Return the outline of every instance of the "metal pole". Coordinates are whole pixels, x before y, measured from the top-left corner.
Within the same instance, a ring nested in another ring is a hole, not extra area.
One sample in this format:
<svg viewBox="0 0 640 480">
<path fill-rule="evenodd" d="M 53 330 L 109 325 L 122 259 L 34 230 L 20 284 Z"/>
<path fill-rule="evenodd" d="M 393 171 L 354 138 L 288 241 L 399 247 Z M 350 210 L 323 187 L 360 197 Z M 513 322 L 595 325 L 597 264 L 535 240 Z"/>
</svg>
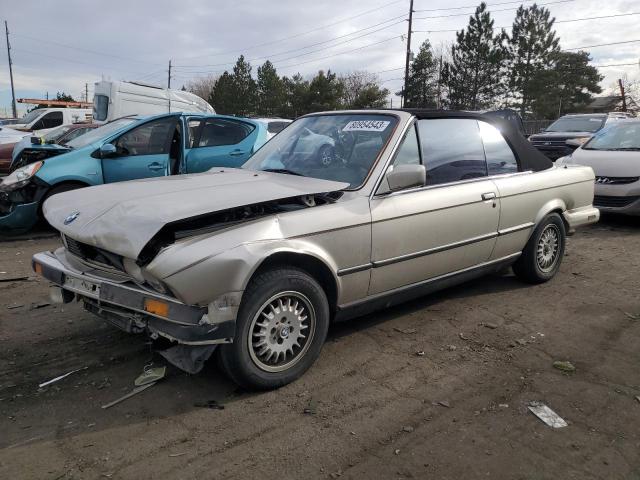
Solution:
<svg viewBox="0 0 640 480">
<path fill-rule="evenodd" d="M 172 70 L 171 60 L 169 60 L 168 73 L 168 79 L 167 88 L 171 89 L 171 68 Z"/>
<path fill-rule="evenodd" d="M 85 102 L 88 103 L 88 83 L 85 83 Z"/>
<path fill-rule="evenodd" d="M 407 90 L 408 86 L 409 68 L 411 49 L 412 18 L 413 10 L 413 0 L 410 0 L 410 4 L 408 24 L 408 30 L 406 50 L 406 57 L 403 96 L 401 100 L 402 105 L 406 105 Z"/>
<path fill-rule="evenodd" d="M 7 21 L 5 19 L 5 27 L 7 48 L 8 60 L 9 67 L 11 88 L 12 94 L 12 108 L 13 118 L 17 118 L 17 110 L 15 93 L 13 77 L 12 68 L 12 62 L 10 50 L 11 50 L 9 39 L 9 34 Z"/>
</svg>

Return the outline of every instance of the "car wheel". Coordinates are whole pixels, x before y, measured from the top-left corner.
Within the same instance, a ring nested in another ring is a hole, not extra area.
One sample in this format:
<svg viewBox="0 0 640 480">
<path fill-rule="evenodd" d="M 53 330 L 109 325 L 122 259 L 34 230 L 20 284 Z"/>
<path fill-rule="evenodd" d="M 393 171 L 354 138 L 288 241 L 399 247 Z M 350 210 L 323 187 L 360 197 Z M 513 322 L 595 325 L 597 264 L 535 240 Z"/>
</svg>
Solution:
<svg viewBox="0 0 640 480">
<path fill-rule="evenodd" d="M 315 361 L 319 355 L 327 333 L 329 322 L 329 308 L 326 294 L 317 281 L 304 271 L 294 268 L 277 268 L 261 273 L 251 281 L 245 292 L 236 322 L 236 334 L 233 343 L 222 345 L 219 350 L 219 357 L 223 369 L 232 380 L 245 388 L 258 389 L 273 389 L 289 383 L 300 377 Z"/>
<path fill-rule="evenodd" d="M 566 230 L 562 218 L 556 212 L 548 215 L 539 223 L 524 249 L 521 256 L 513 265 L 514 272 L 518 278 L 529 283 L 543 283 L 554 277 L 560 266 L 564 253 L 566 238 Z"/>
<path fill-rule="evenodd" d="M 318 152 L 318 156 L 319 160 L 323 167 L 328 167 L 333 163 L 335 156 L 334 148 L 330 145 L 323 145 Z"/>
</svg>

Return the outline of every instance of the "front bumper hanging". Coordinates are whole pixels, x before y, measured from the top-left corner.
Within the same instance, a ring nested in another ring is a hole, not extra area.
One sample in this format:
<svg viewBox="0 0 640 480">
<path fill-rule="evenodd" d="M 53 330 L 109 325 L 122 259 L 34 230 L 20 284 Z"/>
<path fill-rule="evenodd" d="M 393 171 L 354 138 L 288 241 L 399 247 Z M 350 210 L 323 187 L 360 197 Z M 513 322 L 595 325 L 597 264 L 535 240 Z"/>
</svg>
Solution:
<svg viewBox="0 0 640 480">
<path fill-rule="evenodd" d="M 186 305 L 170 297 L 154 293 L 129 284 L 121 284 L 99 277 L 78 271 L 67 265 L 54 252 L 43 252 L 34 255 L 32 261 L 33 270 L 53 283 L 51 296 L 53 301 L 66 303 L 76 298 L 83 301 L 86 309 L 124 330 L 130 332 L 146 330 L 153 336 L 161 336 L 185 345 L 207 345 L 231 342 L 235 333 L 235 321 L 227 321 L 215 324 L 207 323 L 202 319 L 207 313 L 207 307 Z"/>
</svg>

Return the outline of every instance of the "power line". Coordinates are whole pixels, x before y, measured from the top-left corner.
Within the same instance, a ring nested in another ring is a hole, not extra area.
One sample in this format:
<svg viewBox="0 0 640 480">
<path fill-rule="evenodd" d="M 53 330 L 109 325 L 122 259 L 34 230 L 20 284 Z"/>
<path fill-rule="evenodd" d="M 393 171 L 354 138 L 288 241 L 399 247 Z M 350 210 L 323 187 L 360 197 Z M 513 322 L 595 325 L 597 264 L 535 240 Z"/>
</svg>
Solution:
<svg viewBox="0 0 640 480">
<path fill-rule="evenodd" d="M 554 24 L 561 23 L 566 23 L 584 21 L 588 20 L 603 19 L 618 17 L 622 17 L 636 15 L 640 15 L 640 12 L 631 12 L 629 13 L 619 14 L 580 18 L 576 19 L 558 20 L 555 21 Z M 461 29 L 450 29 L 448 30 L 414 30 L 414 33 L 433 33 L 452 32 L 456 32 Z M 493 29 L 506 28 L 511 28 L 513 25 L 506 25 L 504 26 L 497 26 Z"/>
<path fill-rule="evenodd" d="M 615 64 L 597 65 L 593 65 L 593 67 L 600 68 L 610 67 L 625 66 L 638 66 L 638 63 L 634 63 L 623 63 Z"/>
<path fill-rule="evenodd" d="M 333 42 L 334 41 L 354 34 L 389 22 L 405 16 L 401 15 L 383 22 L 346 34 L 324 41 L 298 48 L 263 56 L 245 60 L 251 62 L 258 60 L 267 59 L 282 55 Z M 330 46 L 332 48 L 339 45 L 351 42 L 352 41 L 378 32 L 404 22 L 404 18 L 403 20 L 387 25 L 383 27 L 335 44 Z M 175 68 L 190 68 L 219 67 L 232 65 L 236 62 L 228 62 L 224 63 L 209 65 L 176 65 Z M 279 61 L 284 61 L 324 50 L 324 49 L 313 51 L 278 60 Z"/>
<path fill-rule="evenodd" d="M 478 5 L 471 5 L 455 7 L 438 8 L 430 9 L 426 9 L 414 10 L 415 13 L 426 12 L 442 11 L 453 10 L 457 10 L 469 8 L 476 8 L 479 6 Z M 487 3 L 486 6 L 498 6 L 502 5 L 518 3 L 520 4 L 525 2 L 536 1 L 534 0 L 516 0 L 512 1 L 497 3 Z"/>
<path fill-rule="evenodd" d="M 607 46 L 624 44 L 635 43 L 640 42 L 640 38 L 636 40 L 632 40 L 626 41 L 614 42 L 601 44 L 589 45 L 587 46 L 568 48 L 562 50 L 566 50 L 565 51 L 578 50 L 589 48 L 593 48 Z"/>
<path fill-rule="evenodd" d="M 469 12 L 471 13 L 452 14 L 432 16 L 418 17 L 414 20 L 419 20 L 432 19 L 453 17 L 466 16 L 472 15 L 476 12 Z M 567 3 L 577 1 L 575 0 L 560 0 L 556 1 L 536 4 L 539 6 L 550 5 L 554 4 Z M 518 10 L 519 7 L 515 8 L 511 8 L 492 10 L 488 13 L 493 13 L 497 12 Z"/>
<path fill-rule="evenodd" d="M 302 36 L 340 24 L 353 19 L 361 17 L 368 14 L 398 3 L 404 2 L 406 0 L 396 0 L 380 6 L 343 19 L 335 21 L 335 22 L 289 36 L 268 42 L 263 43 L 224 52 L 195 56 L 179 57 L 185 59 L 190 59 L 221 56 L 234 53 L 241 53 L 256 48 L 274 44 Z"/>
</svg>

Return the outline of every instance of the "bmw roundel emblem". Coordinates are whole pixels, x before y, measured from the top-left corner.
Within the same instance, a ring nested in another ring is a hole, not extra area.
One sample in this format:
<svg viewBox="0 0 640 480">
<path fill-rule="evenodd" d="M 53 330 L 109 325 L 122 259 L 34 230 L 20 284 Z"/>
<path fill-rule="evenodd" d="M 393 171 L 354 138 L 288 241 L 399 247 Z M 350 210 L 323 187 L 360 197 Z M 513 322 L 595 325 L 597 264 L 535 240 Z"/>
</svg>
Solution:
<svg viewBox="0 0 640 480">
<path fill-rule="evenodd" d="M 79 211 L 75 211 L 67 216 L 64 220 L 64 225 L 67 225 L 71 223 L 77 219 L 80 214 L 80 212 Z"/>
</svg>

